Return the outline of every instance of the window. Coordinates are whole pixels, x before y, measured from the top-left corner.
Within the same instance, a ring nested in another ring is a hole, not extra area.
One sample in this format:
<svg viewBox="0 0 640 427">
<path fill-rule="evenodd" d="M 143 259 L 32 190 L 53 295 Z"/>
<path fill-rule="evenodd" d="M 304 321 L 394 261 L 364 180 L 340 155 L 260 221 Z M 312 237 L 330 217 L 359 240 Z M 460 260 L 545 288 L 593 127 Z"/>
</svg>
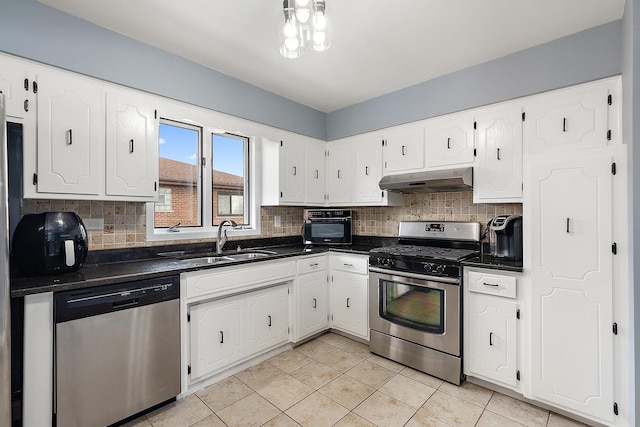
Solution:
<svg viewBox="0 0 640 427">
<path fill-rule="evenodd" d="M 245 212 L 244 196 L 246 192 L 246 153 L 248 146 L 248 139 L 226 134 L 222 135 L 212 134 L 213 167 L 212 177 L 213 207 L 212 211 L 216 213 L 213 218 L 213 225 L 217 225 L 224 219 L 232 219 L 238 224 L 247 224 L 244 218 Z"/>
<path fill-rule="evenodd" d="M 159 201 L 155 203 L 155 208 L 156 212 L 172 212 L 172 188 L 168 186 L 162 186 L 158 189 L 159 197 Z"/>
<path fill-rule="evenodd" d="M 258 224 L 255 212 L 251 212 L 250 163 L 250 138 L 183 122 L 161 119 L 159 129 L 159 201 L 149 204 L 148 218 L 153 220 L 153 227 L 147 234 L 148 240 L 174 240 L 207 237 L 211 237 L 222 220 L 231 219 L 239 226 L 241 231 L 235 230 L 229 234 L 254 234 Z M 180 224 L 177 230 L 182 234 L 174 233 L 176 224 Z"/>
<path fill-rule="evenodd" d="M 235 194 L 226 194 L 218 193 L 218 207 L 217 211 L 219 216 L 234 216 L 243 215 L 244 210 L 243 207 L 243 196 Z"/>
</svg>

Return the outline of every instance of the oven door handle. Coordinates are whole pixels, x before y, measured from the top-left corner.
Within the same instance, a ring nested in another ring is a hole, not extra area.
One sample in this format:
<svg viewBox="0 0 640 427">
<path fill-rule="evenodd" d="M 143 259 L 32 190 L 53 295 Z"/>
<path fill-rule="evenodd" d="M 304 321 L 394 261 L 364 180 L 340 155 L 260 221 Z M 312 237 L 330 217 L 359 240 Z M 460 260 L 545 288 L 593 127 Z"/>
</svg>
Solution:
<svg viewBox="0 0 640 427">
<path fill-rule="evenodd" d="M 406 277 L 417 279 L 444 283 L 453 284 L 459 285 L 460 281 L 458 278 L 443 277 L 427 275 L 413 273 L 402 271 L 382 269 L 377 267 L 370 266 L 369 269 L 370 272 L 380 273 L 390 275 Z"/>
</svg>

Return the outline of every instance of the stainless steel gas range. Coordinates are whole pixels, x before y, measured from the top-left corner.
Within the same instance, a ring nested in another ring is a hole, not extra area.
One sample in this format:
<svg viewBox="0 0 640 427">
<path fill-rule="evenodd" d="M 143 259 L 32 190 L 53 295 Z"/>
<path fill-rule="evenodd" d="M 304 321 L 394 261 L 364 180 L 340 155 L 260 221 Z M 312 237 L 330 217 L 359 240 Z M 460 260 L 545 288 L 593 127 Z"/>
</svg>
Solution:
<svg viewBox="0 0 640 427">
<path fill-rule="evenodd" d="M 396 245 L 377 248 L 370 251 L 369 268 L 369 302 L 370 348 L 372 352 L 458 385 L 462 382 L 462 346 L 461 261 L 477 255 L 480 250 L 480 224 L 476 222 L 435 221 L 431 222 L 401 222 L 399 226 L 399 239 Z"/>
</svg>

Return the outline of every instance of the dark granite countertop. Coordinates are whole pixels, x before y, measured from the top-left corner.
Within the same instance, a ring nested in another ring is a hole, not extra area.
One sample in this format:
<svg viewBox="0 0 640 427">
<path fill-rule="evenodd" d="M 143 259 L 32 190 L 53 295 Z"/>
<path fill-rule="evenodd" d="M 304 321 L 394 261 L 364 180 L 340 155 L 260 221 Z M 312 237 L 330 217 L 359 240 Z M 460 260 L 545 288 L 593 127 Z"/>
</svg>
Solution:
<svg viewBox="0 0 640 427">
<path fill-rule="evenodd" d="M 475 267 L 499 270 L 505 271 L 518 272 L 523 272 L 523 266 L 521 261 L 517 262 L 513 261 L 497 260 L 490 257 L 489 254 L 483 254 L 477 257 L 471 258 L 467 260 L 462 261 L 463 267 Z"/>
<path fill-rule="evenodd" d="M 323 253 L 329 251 L 367 255 L 370 249 L 388 244 L 387 239 L 374 238 L 354 239 L 354 244 L 346 246 L 316 246 L 310 247 L 297 243 L 299 239 L 281 238 L 277 239 L 265 239 L 253 241 L 229 241 L 229 247 L 242 243 L 242 251 L 259 250 L 267 250 L 274 253 L 264 257 L 213 265 L 199 265 L 175 258 L 156 255 L 161 252 L 180 251 L 202 253 L 206 252 L 211 244 L 179 245 L 168 247 L 152 247 L 110 250 L 90 252 L 85 265 L 76 272 L 57 275 L 29 277 L 16 274 L 11 276 L 11 297 L 15 298 L 38 293 L 64 291 L 172 275 L 176 275 L 185 272 L 241 265 L 290 257 Z M 225 251 L 226 254 L 232 255 L 238 251 Z"/>
</svg>

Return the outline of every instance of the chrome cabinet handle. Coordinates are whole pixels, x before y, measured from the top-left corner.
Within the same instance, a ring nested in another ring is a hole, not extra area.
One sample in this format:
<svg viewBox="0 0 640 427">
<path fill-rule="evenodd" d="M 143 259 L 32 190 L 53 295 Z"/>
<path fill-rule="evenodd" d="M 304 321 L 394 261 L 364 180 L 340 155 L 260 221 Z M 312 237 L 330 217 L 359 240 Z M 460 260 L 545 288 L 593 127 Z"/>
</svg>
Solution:
<svg viewBox="0 0 640 427">
<path fill-rule="evenodd" d="M 402 155 L 404 156 L 405 154 L 405 147 L 406 146 L 402 145 L 401 150 Z"/>
<path fill-rule="evenodd" d="M 340 175 L 341 171 L 339 169 L 337 172 L 337 176 L 340 180 L 341 176 Z"/>
<path fill-rule="evenodd" d="M 224 343 L 224 335 L 223 331 L 220 331 L 220 343 Z"/>
<path fill-rule="evenodd" d="M 570 233 L 570 218 L 566 218 L 566 232 L 569 233 Z"/>
<path fill-rule="evenodd" d="M 72 145 L 72 129 L 69 129 L 67 132 L 67 143 L 68 145 Z"/>
<path fill-rule="evenodd" d="M 313 308 L 317 308 L 317 299 L 315 298 L 313 298 Z"/>
<path fill-rule="evenodd" d="M 315 170 L 315 178 L 318 179 L 319 177 L 319 171 L 317 170 Z"/>
<path fill-rule="evenodd" d="M 349 302 L 350 298 L 347 298 L 346 303 L 346 307 L 349 308 L 350 308 L 350 306 Z"/>
<path fill-rule="evenodd" d="M 369 175 L 369 167 L 367 166 L 365 166 L 365 175 L 369 176 L 367 175 Z"/>
<path fill-rule="evenodd" d="M 500 286 L 498 284 L 494 284 L 483 282 L 484 287 L 485 286 L 498 287 Z"/>
<path fill-rule="evenodd" d="M 567 119 L 565 118 L 563 118 L 563 132 L 567 132 Z"/>
<path fill-rule="evenodd" d="M 271 327 L 272 325 L 272 319 L 271 315 L 268 315 L 268 327 Z"/>
<path fill-rule="evenodd" d="M 492 332 L 490 332 L 489 337 L 489 342 L 490 346 L 493 346 L 492 339 Z"/>
<path fill-rule="evenodd" d="M 353 267 L 353 264 L 349 263 L 343 263 L 344 266 Z"/>
<path fill-rule="evenodd" d="M 310 264 L 310 267 L 313 267 L 318 266 L 318 263 L 314 263 Z"/>
<path fill-rule="evenodd" d="M 132 138 L 129 143 L 129 152 L 131 155 L 134 151 L 134 141 Z"/>
<path fill-rule="evenodd" d="M 297 170 L 296 166 L 293 166 L 293 175 L 295 176 L 297 174 Z"/>
<path fill-rule="evenodd" d="M 501 160 L 501 156 L 500 155 L 501 151 L 500 148 L 497 148 L 497 160 Z"/>
<path fill-rule="evenodd" d="M 447 149 L 450 149 L 451 148 L 450 143 L 450 139 L 452 138 L 447 138 Z"/>
</svg>

